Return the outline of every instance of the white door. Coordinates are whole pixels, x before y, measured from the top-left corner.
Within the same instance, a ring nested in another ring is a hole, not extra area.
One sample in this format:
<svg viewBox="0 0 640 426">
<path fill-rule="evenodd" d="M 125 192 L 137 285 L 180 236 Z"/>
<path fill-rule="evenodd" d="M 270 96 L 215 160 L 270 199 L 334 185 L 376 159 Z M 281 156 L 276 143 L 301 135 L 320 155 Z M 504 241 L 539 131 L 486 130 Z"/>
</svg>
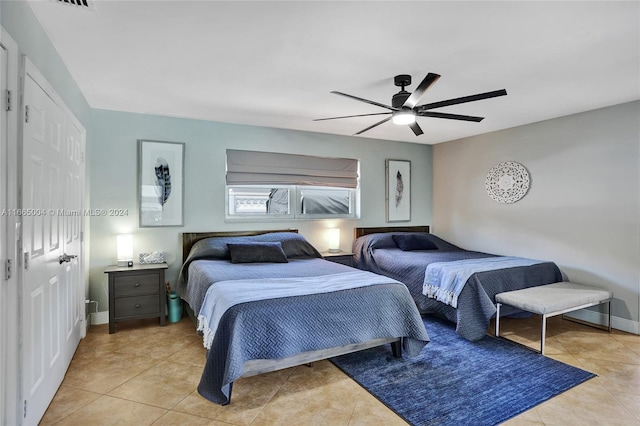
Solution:
<svg viewBox="0 0 640 426">
<path fill-rule="evenodd" d="M 80 272 L 79 257 L 69 262 L 63 261 L 65 254 L 81 256 L 80 237 L 81 216 L 67 220 L 81 199 L 78 186 L 84 176 L 80 159 L 84 151 L 83 130 L 70 125 L 71 117 L 58 97 L 31 63 L 25 60 L 22 177 L 22 309 L 21 323 L 22 337 L 22 396 L 24 407 L 24 424 L 37 424 L 41 418 L 63 379 L 67 368 L 79 341 L 81 330 L 79 293 L 84 292 Z"/>
</svg>

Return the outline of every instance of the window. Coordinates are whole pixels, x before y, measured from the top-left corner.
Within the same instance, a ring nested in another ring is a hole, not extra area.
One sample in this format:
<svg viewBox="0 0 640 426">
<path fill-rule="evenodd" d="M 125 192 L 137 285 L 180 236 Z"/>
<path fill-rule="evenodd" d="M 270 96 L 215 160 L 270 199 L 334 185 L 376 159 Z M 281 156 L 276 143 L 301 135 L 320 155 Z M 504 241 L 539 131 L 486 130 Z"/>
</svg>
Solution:
<svg viewBox="0 0 640 426">
<path fill-rule="evenodd" d="M 325 215 L 333 217 L 339 216 L 344 217 L 352 217 L 355 206 L 355 191 L 353 190 L 338 188 L 332 188 L 298 187 L 299 196 L 295 198 L 299 201 L 300 208 L 299 213 L 303 216 L 310 216 L 316 217 Z"/>
<path fill-rule="evenodd" d="M 226 219 L 261 218 L 265 219 L 284 218 L 317 218 L 357 217 L 357 204 L 359 195 L 358 182 L 359 161 L 351 159 L 318 157 L 300 155 L 249 151 L 227 150 L 226 191 Z"/>
<path fill-rule="evenodd" d="M 292 211 L 290 207 L 290 188 L 286 187 L 278 187 L 274 188 L 265 186 L 238 186 L 227 186 L 227 216 L 250 217 L 252 216 L 263 217 L 268 215 L 281 217 L 292 216 Z"/>
</svg>

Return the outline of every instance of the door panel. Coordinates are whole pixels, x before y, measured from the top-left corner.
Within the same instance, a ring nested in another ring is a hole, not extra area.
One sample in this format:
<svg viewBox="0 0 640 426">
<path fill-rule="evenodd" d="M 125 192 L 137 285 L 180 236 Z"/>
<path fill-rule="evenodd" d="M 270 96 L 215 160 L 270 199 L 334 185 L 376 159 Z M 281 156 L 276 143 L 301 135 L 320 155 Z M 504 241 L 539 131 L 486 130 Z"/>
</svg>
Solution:
<svg viewBox="0 0 640 426">
<path fill-rule="evenodd" d="M 45 337 L 49 344 L 49 353 L 47 359 L 49 363 L 47 367 L 52 368 L 61 357 L 61 321 L 60 314 L 65 307 L 61 297 L 61 280 L 64 280 L 64 274 L 53 276 L 49 281 L 49 294 L 50 302 L 46 309 L 49 316 L 48 320 L 49 330 L 48 336 Z"/>
<path fill-rule="evenodd" d="M 52 165 L 49 166 L 49 174 L 47 183 L 49 187 L 47 191 L 47 195 L 48 197 L 46 205 L 47 212 L 58 212 L 63 205 L 62 194 L 62 186 L 60 165 Z M 60 229 L 59 222 L 61 217 L 57 214 L 49 214 L 43 216 L 48 223 L 46 228 L 48 232 L 46 238 L 49 245 L 49 251 L 54 251 L 61 248 L 60 233 Z"/>
<path fill-rule="evenodd" d="M 25 343 L 30 344 L 31 347 L 37 347 L 43 342 L 45 337 L 44 328 L 35 326 L 44 323 L 45 310 L 44 291 L 45 286 L 40 283 L 30 293 L 28 302 L 30 317 L 28 338 L 30 342 L 25 339 Z M 33 395 L 44 381 L 45 371 L 45 354 L 42 350 L 37 353 L 32 354 L 29 365 L 31 371 L 27 372 L 29 376 L 27 381 L 29 394 Z"/>
</svg>

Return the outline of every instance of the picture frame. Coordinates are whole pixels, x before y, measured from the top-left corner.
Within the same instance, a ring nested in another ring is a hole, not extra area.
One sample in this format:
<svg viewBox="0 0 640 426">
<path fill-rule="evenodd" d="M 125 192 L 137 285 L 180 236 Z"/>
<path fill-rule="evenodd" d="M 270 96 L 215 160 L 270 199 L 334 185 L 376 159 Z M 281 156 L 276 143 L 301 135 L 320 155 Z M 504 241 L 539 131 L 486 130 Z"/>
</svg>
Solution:
<svg viewBox="0 0 640 426">
<path fill-rule="evenodd" d="M 173 142 L 138 139 L 138 193 L 139 227 L 152 227 L 183 226 L 184 184 L 184 152 L 185 144 L 181 142 Z"/>
<path fill-rule="evenodd" d="M 385 199 L 386 201 L 386 221 L 389 222 L 411 221 L 411 162 L 407 160 L 397 160 L 385 159 L 386 183 Z"/>
</svg>

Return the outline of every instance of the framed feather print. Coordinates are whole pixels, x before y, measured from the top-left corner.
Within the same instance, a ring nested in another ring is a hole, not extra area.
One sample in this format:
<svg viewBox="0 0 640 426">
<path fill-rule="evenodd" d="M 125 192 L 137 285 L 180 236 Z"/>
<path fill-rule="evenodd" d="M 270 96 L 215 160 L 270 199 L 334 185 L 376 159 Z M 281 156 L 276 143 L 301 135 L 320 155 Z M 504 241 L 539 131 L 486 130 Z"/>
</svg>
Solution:
<svg viewBox="0 0 640 426">
<path fill-rule="evenodd" d="M 386 222 L 411 221 L 411 162 L 404 160 L 394 160 L 386 159 Z"/>
<path fill-rule="evenodd" d="M 184 162 L 184 143 L 147 140 L 138 140 L 138 191 L 139 213 L 139 227 L 183 226 Z"/>
</svg>

